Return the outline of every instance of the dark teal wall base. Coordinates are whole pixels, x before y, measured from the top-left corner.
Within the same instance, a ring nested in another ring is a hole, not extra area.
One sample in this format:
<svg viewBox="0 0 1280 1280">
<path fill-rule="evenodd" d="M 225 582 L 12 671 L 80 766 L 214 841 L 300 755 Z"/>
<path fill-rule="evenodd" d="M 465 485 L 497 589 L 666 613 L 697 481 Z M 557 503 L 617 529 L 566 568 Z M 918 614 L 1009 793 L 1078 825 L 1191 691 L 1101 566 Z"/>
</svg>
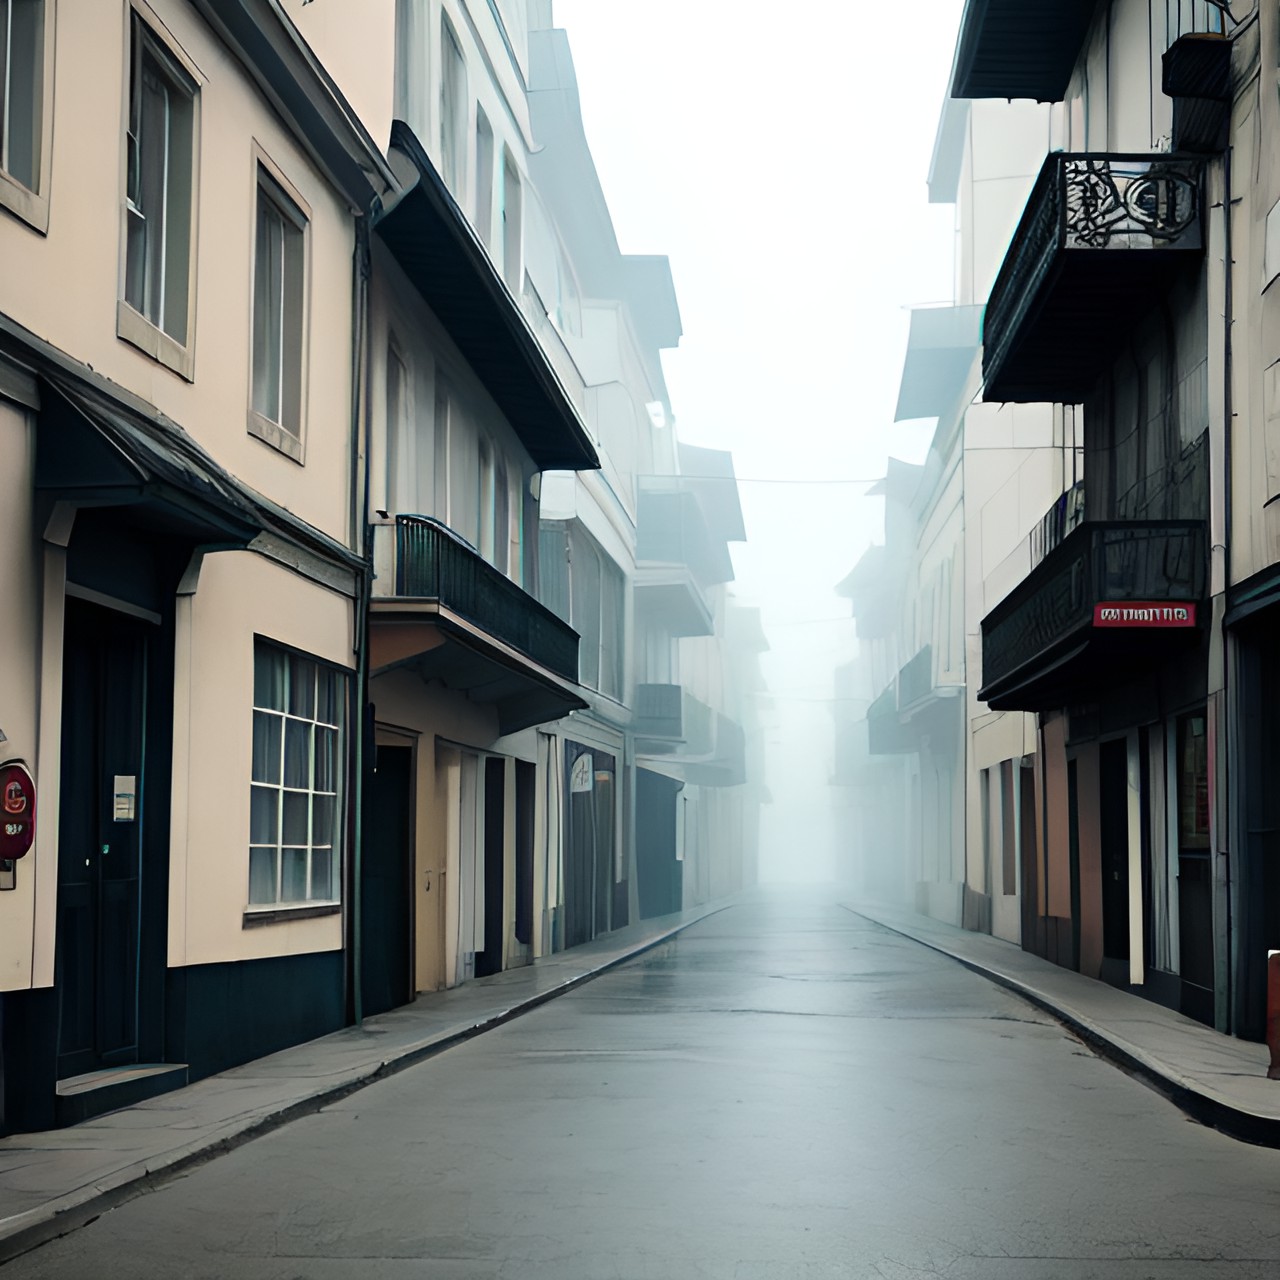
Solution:
<svg viewBox="0 0 1280 1280">
<path fill-rule="evenodd" d="M 55 1088 L 58 1004 L 56 992 L 50 989 L 0 993 L 0 1135 L 38 1131 L 55 1125 Z"/>
<path fill-rule="evenodd" d="M 189 1079 L 193 1081 L 339 1029 L 345 1025 L 344 952 L 330 952 L 166 970 L 164 1062 L 189 1064 Z M 57 990 L 0 993 L 0 1135 L 47 1130 L 77 1118 L 65 1109 L 61 1119 L 56 1106 L 58 1010 Z M 155 1061 L 148 1051 L 141 1060 Z"/>
<path fill-rule="evenodd" d="M 166 1020 L 166 1061 L 188 1063 L 192 1081 L 337 1030 L 346 1025 L 343 952 L 331 952 L 169 969 Z"/>
</svg>

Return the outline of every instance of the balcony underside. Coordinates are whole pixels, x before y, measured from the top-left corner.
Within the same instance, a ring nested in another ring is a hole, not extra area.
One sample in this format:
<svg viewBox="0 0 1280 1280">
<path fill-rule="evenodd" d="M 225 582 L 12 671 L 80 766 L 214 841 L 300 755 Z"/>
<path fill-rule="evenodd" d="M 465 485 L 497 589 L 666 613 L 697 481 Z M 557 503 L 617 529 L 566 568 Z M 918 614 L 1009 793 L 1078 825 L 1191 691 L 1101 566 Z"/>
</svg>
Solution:
<svg viewBox="0 0 1280 1280">
<path fill-rule="evenodd" d="M 1202 633 L 1198 627 L 1167 631 L 1138 629 L 1130 631 L 1099 630 L 1087 624 L 1068 635 L 1020 669 L 982 688 L 977 696 L 993 710 L 1049 711 L 1075 702 L 1096 700 L 1101 694 L 1193 651 L 1202 644 Z"/>
<path fill-rule="evenodd" d="M 658 623 L 675 637 L 714 635 L 714 621 L 706 596 L 691 572 L 685 566 L 653 567 L 640 566 L 637 570 L 635 589 L 637 609 Z"/>
<path fill-rule="evenodd" d="M 868 753 L 872 756 L 911 754 L 931 746 L 935 748 L 955 741 L 962 724 L 964 700 L 962 696 L 933 694 L 904 711 L 897 711 L 897 691 L 891 686 L 868 710 Z"/>
<path fill-rule="evenodd" d="M 397 669 L 408 669 L 425 681 L 436 681 L 476 703 L 493 707 L 497 713 L 500 732 L 505 734 L 558 719 L 572 711 L 589 707 L 576 687 L 476 625 L 452 613 L 437 602 L 377 598 L 371 603 L 370 638 L 371 675 L 375 677 Z"/>
<path fill-rule="evenodd" d="M 1109 688 L 1191 652 L 1203 643 L 1207 567 L 1204 523 L 1197 521 L 1131 522 L 1084 522 L 1069 532 L 982 621 L 983 682 L 977 697 L 995 710 L 1044 711 L 1080 701 L 1094 701 Z"/>
<path fill-rule="evenodd" d="M 1062 249 L 1025 306 L 1023 318 L 1002 348 L 989 342 L 984 359 L 984 401 L 999 403 L 1080 403 L 1091 392 L 1137 322 L 1167 290 L 1187 264 L 1187 252 L 1174 249 L 1095 250 Z"/>
</svg>

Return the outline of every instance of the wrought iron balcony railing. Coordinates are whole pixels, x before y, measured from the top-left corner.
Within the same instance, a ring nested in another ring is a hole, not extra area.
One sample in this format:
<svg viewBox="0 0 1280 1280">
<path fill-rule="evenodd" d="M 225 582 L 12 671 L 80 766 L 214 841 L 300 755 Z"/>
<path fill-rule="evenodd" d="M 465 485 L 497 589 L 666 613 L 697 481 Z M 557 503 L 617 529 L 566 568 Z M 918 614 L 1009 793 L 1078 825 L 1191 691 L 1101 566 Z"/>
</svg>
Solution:
<svg viewBox="0 0 1280 1280">
<path fill-rule="evenodd" d="M 1197 521 L 1137 522 L 1085 522 L 1070 532 L 982 622 L 983 686 L 978 696 L 996 708 L 1044 709 L 1073 679 L 1067 664 L 1077 662 L 1077 675 L 1098 673 L 1090 663 L 1089 646 L 1105 636 L 1109 643 L 1095 645 L 1103 657 L 1116 658 L 1118 641 L 1126 638 L 1152 654 L 1157 631 L 1175 631 L 1184 636 L 1197 626 L 1196 608 L 1205 598 L 1206 557 L 1204 524 Z"/>
<path fill-rule="evenodd" d="M 1090 390 L 1136 316 L 1152 305 L 1152 295 L 1178 265 L 1202 250 L 1203 160 L 1195 156 L 1164 154 L 1053 153 L 1046 158 L 990 294 L 984 321 L 984 398 L 990 401 L 1035 401 L 1078 402 Z"/>
<path fill-rule="evenodd" d="M 395 587 L 398 597 L 435 600 L 462 618 L 556 674 L 574 682 L 578 679 L 579 636 L 570 626 L 480 556 L 472 546 L 437 520 L 423 516 L 401 515 L 396 517 Z"/>
<path fill-rule="evenodd" d="M 1082 523 L 1085 517 L 1085 489 L 1083 481 L 1079 481 L 1057 498 L 1036 527 L 1031 531 L 1030 540 L 1031 563 L 1033 567 L 1038 564 L 1064 540 L 1066 536 Z"/>
</svg>

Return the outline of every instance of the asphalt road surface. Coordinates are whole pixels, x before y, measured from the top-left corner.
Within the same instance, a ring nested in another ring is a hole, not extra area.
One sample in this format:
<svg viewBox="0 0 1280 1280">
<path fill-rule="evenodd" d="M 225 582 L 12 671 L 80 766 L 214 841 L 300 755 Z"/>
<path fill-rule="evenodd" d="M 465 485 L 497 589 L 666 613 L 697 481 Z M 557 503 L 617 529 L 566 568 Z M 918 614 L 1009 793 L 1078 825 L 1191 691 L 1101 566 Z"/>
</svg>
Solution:
<svg viewBox="0 0 1280 1280">
<path fill-rule="evenodd" d="M 1206 1280 L 1280 1277 L 1280 1152 L 1243 1145 L 1191 1122 L 1165 1100 L 1088 1051 L 1050 1018 L 949 960 L 809 895 L 752 898 L 689 929 L 674 942 L 503 1027 L 208 1164 L 9 1264 L 2 1280 L 209 1277 L 218 1280 L 409 1280 L 814 1280 L 831 1277 L 945 1277 L 949 1280 Z"/>
</svg>

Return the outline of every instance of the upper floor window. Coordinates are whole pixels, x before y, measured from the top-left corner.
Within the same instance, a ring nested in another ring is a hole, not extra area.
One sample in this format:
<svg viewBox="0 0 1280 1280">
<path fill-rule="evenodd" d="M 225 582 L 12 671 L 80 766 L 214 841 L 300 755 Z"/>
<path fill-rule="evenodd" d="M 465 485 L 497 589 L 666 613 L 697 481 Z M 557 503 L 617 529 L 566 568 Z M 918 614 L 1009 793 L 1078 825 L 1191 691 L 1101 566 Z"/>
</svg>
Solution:
<svg viewBox="0 0 1280 1280">
<path fill-rule="evenodd" d="M 46 17 L 44 0 L 0 0 L 0 169 L 18 184 L 32 192 L 39 190 L 43 141 L 44 93 L 44 52 Z"/>
<path fill-rule="evenodd" d="M 492 237 L 494 169 L 494 137 L 492 128 L 483 110 L 477 107 L 477 116 L 475 144 L 476 189 L 475 224 L 481 239 L 486 246 L 490 245 Z"/>
<path fill-rule="evenodd" d="M 510 290 L 517 295 L 521 292 L 522 278 L 521 246 L 522 240 L 522 191 L 519 173 L 511 156 L 504 155 L 501 214 L 502 224 L 503 274 Z"/>
<path fill-rule="evenodd" d="M 446 183 L 455 196 L 461 199 L 465 175 L 465 156 L 467 132 L 467 109 L 468 105 L 465 62 L 456 36 L 446 20 L 442 29 L 441 120 L 441 171 Z"/>
<path fill-rule="evenodd" d="M 305 325 L 305 261 L 307 214 L 260 163 L 256 198 L 252 325 L 251 430 L 291 456 L 301 460 L 303 360 Z"/>
<path fill-rule="evenodd" d="M 403 360 L 393 341 L 387 347 L 385 393 L 386 489 L 385 500 L 387 510 L 393 513 L 408 511 L 415 476 L 414 453 L 415 444 L 409 421 L 409 377 Z"/>
<path fill-rule="evenodd" d="M 196 82 L 177 54 L 135 13 L 132 18 L 126 148 L 125 237 L 122 299 L 134 316 L 121 313 L 119 327 L 121 335 L 191 377 L 190 363 L 179 354 L 190 345 L 194 231 L 194 184 L 198 99 Z"/>
<path fill-rule="evenodd" d="M 567 549 L 569 568 L 570 623 L 580 634 L 579 675 L 581 683 L 615 699 L 623 697 L 624 659 L 624 608 L 626 579 L 621 569 L 578 523 L 569 526 Z"/>
</svg>

